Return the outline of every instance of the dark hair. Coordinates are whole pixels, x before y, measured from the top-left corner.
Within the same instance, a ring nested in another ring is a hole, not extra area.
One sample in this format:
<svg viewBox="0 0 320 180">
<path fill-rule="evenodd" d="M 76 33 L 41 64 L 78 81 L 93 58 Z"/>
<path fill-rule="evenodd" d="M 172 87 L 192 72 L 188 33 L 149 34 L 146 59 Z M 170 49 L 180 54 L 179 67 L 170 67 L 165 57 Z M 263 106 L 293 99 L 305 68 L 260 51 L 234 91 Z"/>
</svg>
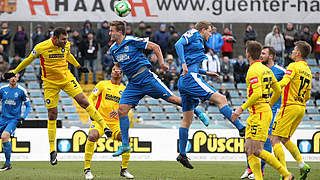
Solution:
<svg viewBox="0 0 320 180">
<path fill-rule="evenodd" d="M 255 41 L 247 41 L 246 46 L 246 50 L 251 56 L 253 60 L 255 60 L 259 59 L 261 53 L 262 47 L 262 46 L 259 42 Z"/>
<path fill-rule="evenodd" d="M 208 27 L 212 25 L 208 22 L 204 21 L 202 21 L 198 22 L 195 26 L 195 29 L 198 29 L 196 30 L 201 31 L 201 29 L 204 29 L 202 28 L 207 29 L 210 28 Z"/>
<path fill-rule="evenodd" d="M 305 59 L 306 58 L 307 58 L 309 54 L 310 54 L 312 49 L 310 45 L 305 41 L 298 41 L 294 43 L 296 47 L 297 47 L 301 54 L 301 57 Z"/>
<path fill-rule="evenodd" d="M 113 26 L 117 27 L 116 28 L 116 31 L 122 31 L 122 34 L 125 35 L 126 31 L 126 26 L 124 22 L 120 21 L 113 21 L 110 23 L 110 27 Z"/>
<path fill-rule="evenodd" d="M 65 29 L 66 28 L 60 27 L 58 27 L 54 29 L 54 33 L 53 36 L 55 37 L 59 37 L 61 34 L 66 35 L 67 35 L 67 33 Z"/>
<path fill-rule="evenodd" d="M 268 49 L 269 51 L 269 55 L 272 55 L 274 58 L 276 54 L 274 47 L 272 46 L 263 46 L 262 49 Z"/>
</svg>

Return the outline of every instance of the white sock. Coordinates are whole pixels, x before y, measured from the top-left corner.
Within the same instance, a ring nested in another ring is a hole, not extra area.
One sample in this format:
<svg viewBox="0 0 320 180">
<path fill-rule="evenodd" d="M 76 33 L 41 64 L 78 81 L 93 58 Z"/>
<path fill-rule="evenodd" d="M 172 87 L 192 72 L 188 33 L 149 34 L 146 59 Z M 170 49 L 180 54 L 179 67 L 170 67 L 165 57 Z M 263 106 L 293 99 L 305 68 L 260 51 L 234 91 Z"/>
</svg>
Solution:
<svg viewBox="0 0 320 180">
<path fill-rule="evenodd" d="M 299 168 L 303 168 L 305 163 L 304 162 L 300 162 L 302 163 L 299 163 Z"/>
</svg>

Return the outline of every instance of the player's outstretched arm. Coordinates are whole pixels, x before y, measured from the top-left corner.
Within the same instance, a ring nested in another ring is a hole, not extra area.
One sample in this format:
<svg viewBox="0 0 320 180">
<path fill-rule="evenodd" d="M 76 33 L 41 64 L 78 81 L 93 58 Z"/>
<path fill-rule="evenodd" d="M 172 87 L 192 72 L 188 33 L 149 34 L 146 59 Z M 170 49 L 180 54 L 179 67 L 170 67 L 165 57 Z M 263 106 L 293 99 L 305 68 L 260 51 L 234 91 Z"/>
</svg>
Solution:
<svg viewBox="0 0 320 180">
<path fill-rule="evenodd" d="M 67 61 L 71 63 L 73 65 L 78 68 L 80 65 L 71 53 L 70 52 L 67 56 Z"/>
<path fill-rule="evenodd" d="M 16 74 L 23 70 L 24 69 L 30 64 L 31 64 L 32 61 L 38 57 L 38 55 L 36 51 L 36 46 L 33 51 L 29 54 L 29 56 L 20 63 L 13 71 L 14 74 Z"/>
<path fill-rule="evenodd" d="M 281 87 L 282 88 L 286 86 L 287 86 L 287 85 L 291 80 L 294 76 L 295 74 L 294 63 L 291 63 L 287 68 L 285 75 L 284 75 L 282 80 L 279 82 Z"/>
<path fill-rule="evenodd" d="M 277 82 L 276 82 L 272 84 L 271 87 L 273 89 L 273 93 L 270 101 L 270 105 L 271 107 L 277 102 L 280 97 L 281 93 L 281 88 L 279 83 Z"/>
</svg>

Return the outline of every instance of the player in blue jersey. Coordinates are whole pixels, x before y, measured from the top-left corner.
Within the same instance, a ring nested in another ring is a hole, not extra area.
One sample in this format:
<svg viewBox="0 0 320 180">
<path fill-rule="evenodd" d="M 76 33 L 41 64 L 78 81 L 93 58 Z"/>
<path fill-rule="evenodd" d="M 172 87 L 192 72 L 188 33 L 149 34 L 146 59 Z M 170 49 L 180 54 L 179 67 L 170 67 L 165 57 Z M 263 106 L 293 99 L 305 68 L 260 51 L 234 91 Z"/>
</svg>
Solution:
<svg viewBox="0 0 320 180">
<path fill-rule="evenodd" d="M 272 71 L 274 75 L 278 81 L 281 81 L 286 71 L 284 68 L 274 63 L 275 54 L 275 50 L 273 47 L 269 46 L 264 46 L 261 51 L 260 60 L 262 60 L 262 63 L 272 70 Z M 269 128 L 268 132 L 269 136 L 272 134 L 272 128 L 275 117 L 278 110 L 281 106 L 281 98 L 279 98 L 279 99 L 276 103 L 271 109 L 272 109 L 273 117 L 271 122 Z M 250 168 L 249 164 L 247 162 L 247 168 L 241 177 L 241 179 L 249 178 L 250 179 L 255 179 L 255 177 Z M 264 145 L 264 150 L 265 150 L 271 153 L 272 151 L 272 145 L 270 141 L 270 137 L 269 137 L 268 137 Z M 266 163 L 262 160 L 261 161 L 261 169 L 263 176 L 264 174 L 264 168 Z"/>
<path fill-rule="evenodd" d="M 154 98 L 161 98 L 168 102 L 179 105 L 181 105 L 181 98 L 174 95 L 155 74 L 148 69 L 152 66 L 151 65 L 147 58 L 143 54 L 143 50 L 146 49 L 152 50 L 158 58 L 159 65 L 164 71 L 168 71 L 168 66 L 164 62 L 160 47 L 156 44 L 152 42 L 149 42 L 147 38 L 139 38 L 132 36 L 125 36 L 125 24 L 121 21 L 114 21 L 110 23 L 110 32 L 111 40 L 116 42 L 109 48 L 114 61 L 122 70 L 129 80 L 129 82 L 120 99 L 118 113 L 119 115 L 120 127 L 122 138 L 122 144 L 117 152 L 112 155 L 114 156 L 118 156 L 130 150 L 128 134 L 129 126 L 129 122 L 128 113 L 130 109 L 138 104 L 140 99 L 142 99 L 146 94 Z M 209 118 L 203 113 L 196 109 L 195 108 L 195 113 L 206 126 L 209 124 Z"/>
<path fill-rule="evenodd" d="M 13 134 L 17 126 L 22 124 L 22 122 L 27 116 L 31 109 L 29 98 L 27 96 L 27 92 L 24 88 L 17 84 L 18 78 L 18 73 L 15 76 L 9 79 L 9 85 L 5 85 L 0 88 L 0 97 L 2 105 L 2 112 L 0 118 L 0 128 L 1 138 L 3 146 L 3 151 L 5 155 L 6 160 L 4 166 L 0 170 L 1 171 L 5 171 L 11 169 L 11 163 L 10 159 L 11 155 L 11 144 L 9 141 L 10 136 Z M 22 102 L 27 107 L 23 115 L 21 117 L 21 112 Z"/>
<path fill-rule="evenodd" d="M 178 81 L 178 86 L 182 101 L 183 118 L 179 132 L 179 155 L 176 160 L 184 166 L 191 169 L 193 168 L 189 161 L 185 151 L 188 138 L 188 131 L 193 119 L 194 109 L 199 104 L 199 99 L 204 100 L 208 100 L 213 103 L 217 104 L 220 111 L 229 121 L 233 123 L 239 131 L 241 136 L 244 136 L 245 128 L 238 119 L 234 122 L 231 121 L 232 110 L 227 101 L 225 96 L 222 95 L 204 81 L 200 74 L 211 75 L 215 75 L 215 73 L 207 72 L 201 69 L 200 66 L 203 60 L 208 59 L 204 52 L 204 41 L 207 41 L 211 34 L 212 26 L 207 22 L 200 21 L 195 25 L 195 29 L 191 29 L 184 33 L 174 46 L 181 61 L 182 69 L 182 74 Z"/>
</svg>

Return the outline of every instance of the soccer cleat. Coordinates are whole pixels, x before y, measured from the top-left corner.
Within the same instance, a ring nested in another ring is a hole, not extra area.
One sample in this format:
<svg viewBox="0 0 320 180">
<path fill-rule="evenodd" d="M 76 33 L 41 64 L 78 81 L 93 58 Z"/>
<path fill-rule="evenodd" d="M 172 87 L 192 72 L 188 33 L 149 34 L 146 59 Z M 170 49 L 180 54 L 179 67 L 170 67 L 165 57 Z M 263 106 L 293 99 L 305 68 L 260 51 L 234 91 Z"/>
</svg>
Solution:
<svg viewBox="0 0 320 180">
<path fill-rule="evenodd" d="M 118 151 L 111 155 L 114 157 L 119 156 L 124 153 L 128 152 L 132 149 L 131 148 L 129 145 L 121 145 L 118 150 Z"/>
<path fill-rule="evenodd" d="M 294 180 L 295 179 L 293 175 L 291 174 L 282 178 L 284 180 Z"/>
<path fill-rule="evenodd" d="M 104 130 L 105 135 L 109 138 L 112 137 L 112 131 L 110 129 L 106 127 Z"/>
<path fill-rule="evenodd" d="M 50 161 L 51 165 L 56 165 L 58 161 L 57 158 L 57 152 L 56 151 L 52 151 L 50 154 Z"/>
<path fill-rule="evenodd" d="M 11 164 L 4 164 L 4 165 L 1 169 L 0 167 L 0 171 L 6 171 L 11 169 L 12 168 Z"/>
<path fill-rule="evenodd" d="M 85 178 L 88 180 L 92 180 L 94 177 L 91 172 L 90 168 L 84 170 Z"/>
<path fill-rule="evenodd" d="M 179 154 L 179 155 L 176 159 L 177 161 L 181 163 L 184 167 L 191 169 L 195 168 L 190 164 L 189 159 L 186 155 Z"/>
<path fill-rule="evenodd" d="M 122 170 L 121 168 L 120 175 L 120 176 L 124 177 L 128 179 L 134 179 L 134 176 L 126 169 L 128 168 L 123 168 Z"/>
<path fill-rule="evenodd" d="M 240 137 L 244 137 L 245 135 L 245 131 L 246 127 L 243 128 L 239 130 L 239 135 Z"/>
<path fill-rule="evenodd" d="M 309 172 L 310 172 L 311 168 L 308 164 L 304 164 L 304 167 L 302 168 L 300 168 L 300 175 L 299 180 L 305 180 L 306 179 Z"/>
<path fill-rule="evenodd" d="M 252 174 L 251 170 L 248 168 L 247 168 L 240 178 L 243 179 L 244 179 L 248 178 L 250 174 Z"/>
<path fill-rule="evenodd" d="M 253 180 L 255 180 L 255 175 L 252 173 L 248 175 L 248 179 Z M 264 176 L 264 172 L 262 172 L 262 176 Z"/>
<path fill-rule="evenodd" d="M 208 126 L 210 121 L 209 117 L 204 113 L 201 113 L 201 115 L 200 113 L 198 117 L 205 126 Z"/>
</svg>

